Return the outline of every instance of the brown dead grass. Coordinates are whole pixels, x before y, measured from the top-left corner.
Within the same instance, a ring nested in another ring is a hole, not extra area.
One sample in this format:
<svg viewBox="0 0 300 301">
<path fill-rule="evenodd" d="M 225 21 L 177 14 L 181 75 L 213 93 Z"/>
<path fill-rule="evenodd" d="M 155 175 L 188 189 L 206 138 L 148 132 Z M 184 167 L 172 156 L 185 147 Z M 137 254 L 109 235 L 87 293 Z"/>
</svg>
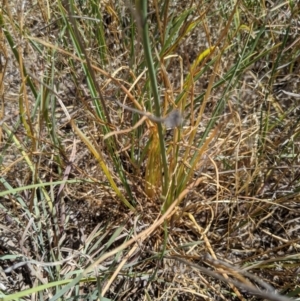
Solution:
<svg viewBox="0 0 300 301">
<path fill-rule="evenodd" d="M 282 35 L 275 35 L 277 26 L 285 28 L 291 24 L 290 40 L 286 42 L 281 67 L 273 74 L 272 64 L 276 62 L 277 49 L 244 70 L 236 79 L 239 83 L 232 91 L 228 105 L 223 112 L 224 116 L 213 130 L 214 136 L 193 175 L 195 186 L 191 185 L 181 203 L 170 212 L 167 239 L 165 239 L 163 223 L 156 223 L 161 213 L 161 203 L 159 191 L 151 197 L 145 193 L 145 165 L 138 168 L 131 161 L 127 136 L 120 135 L 116 137 L 124 168 L 137 204 L 135 214 L 124 208 L 111 190 L 95 159 L 83 144 L 73 135 L 70 125 L 58 107 L 54 114 L 58 115 L 60 146 L 55 148 L 44 125 L 40 127 L 38 146 L 33 152 L 24 127 L 17 126 L 21 80 L 15 61 L 2 34 L 0 51 L 3 58 L 1 80 L 2 118 L 32 158 L 36 158 L 35 169 L 44 182 L 61 180 L 65 170 L 71 165 L 70 179 L 87 179 L 95 181 L 66 185 L 59 198 L 60 210 L 59 218 L 68 217 L 64 233 L 48 242 L 44 232 L 46 251 L 58 245 L 67 258 L 88 245 L 92 249 L 95 231 L 101 229 L 102 241 L 98 249 L 103 248 L 117 228 L 123 227 L 107 251 L 113 250 L 127 241 L 130 233 L 134 236 L 153 226 L 148 236 L 143 236 L 115 262 L 109 257 L 101 263 L 103 271 L 117 271 L 122 259 L 133 266 L 122 270 L 115 276 L 110 272 L 103 278 L 102 289 L 108 289 L 104 297 L 119 300 L 146 300 L 147 294 L 151 300 L 259 300 L 250 292 L 237 286 L 232 279 L 250 286 L 258 282 L 242 272 L 248 271 L 283 294 L 293 291 L 299 286 L 300 211 L 299 200 L 299 81 L 299 53 L 292 50 L 299 45 L 296 35 L 299 28 L 294 17 L 286 18 L 288 9 L 286 4 L 283 10 L 277 10 L 279 15 L 271 15 L 266 27 L 274 30 L 273 44 L 281 43 Z M 80 124 L 80 128 L 101 152 L 118 185 L 122 188 L 102 138 L 101 122 L 94 114 L 86 95 L 86 82 L 82 71 L 70 68 L 67 55 L 61 53 L 56 64 L 59 94 L 72 117 Z M 40 262 L 46 261 L 38 248 L 35 229 L 28 227 L 28 218 L 14 193 L 0 198 L 0 255 L 22 255 Z M 168 65 L 166 71 L 171 81 L 175 97 L 180 91 L 180 76 L 187 73 L 196 55 L 206 48 L 205 37 L 210 36 L 212 46 L 216 42 L 220 30 L 216 27 L 222 17 L 207 6 L 209 17 L 205 26 L 209 33 L 204 34 L 203 26 L 183 40 L 176 49 L 177 55 L 182 59 L 184 68 L 180 70 L 176 58 Z M 31 184 L 33 175 L 16 144 L 10 141 L 8 133 L 2 130 L 0 134 L 1 142 L 1 177 L 13 187 L 21 187 Z M 110 58 L 106 71 L 127 82 L 135 76 L 127 66 L 130 55 L 121 38 L 123 33 L 117 27 L 118 23 L 108 11 L 104 11 L 107 41 Z M 40 283 L 53 281 L 53 276 L 40 266 L 37 277 L 26 264 L 8 273 L 3 272 L 20 260 L 0 260 L 0 282 L 6 286 L 8 294 L 34 286 L 38 278 Z M 24 27 L 33 35 L 54 43 L 54 37 L 59 31 L 54 22 L 44 30 L 46 25 L 36 9 L 28 4 L 24 9 L 27 16 Z M 44 57 L 39 57 L 25 39 L 22 43 L 25 67 L 36 76 L 45 70 Z M 110 103 L 108 107 L 112 129 L 119 130 L 132 127 L 131 113 L 121 112 L 117 105 Z M 213 90 L 205 110 L 202 125 L 197 134 L 200 139 L 224 90 L 224 85 Z M 220 80 L 237 58 L 229 51 L 221 60 L 216 79 Z M 195 83 L 192 98 L 196 99 L 208 87 L 211 69 Z M 181 142 L 183 148 L 193 150 L 188 141 L 192 125 L 188 107 Z M 76 256 L 71 263 L 66 262 L 61 265 L 60 275 L 88 265 Z M 110 80 L 96 73 L 103 83 L 103 93 L 108 97 L 116 95 L 116 87 Z M 48 225 L 58 224 L 45 210 L 35 219 L 43 224 L 46 233 Z M 33 190 L 24 190 L 18 196 L 33 210 Z M 244 22 L 261 22 L 242 4 Z M 94 282 L 84 284 L 80 293 L 84 295 L 97 287 Z M 270 119 L 270 128 L 261 128 L 261 118 L 266 112 Z M 146 77 L 142 77 L 136 86 L 137 93 L 143 89 Z M 151 126 L 142 134 L 141 145 L 149 138 Z M 28 104 L 31 112 L 35 102 L 34 97 L 28 92 Z M 220 275 L 222 279 L 207 275 L 201 267 Z M 97 248 L 89 253 L 92 262 L 99 254 Z M 76 144 L 75 161 L 69 162 L 71 151 Z M 256 49 L 265 48 L 263 37 Z M 49 190 L 57 198 L 58 189 Z M 90 55 L 96 65 L 95 54 L 91 51 Z M 93 41 L 87 41 L 89 48 L 93 48 Z M 136 64 L 143 59 L 137 55 Z M 293 65 L 284 66 L 293 59 Z M 160 257 L 164 245 L 165 255 Z M 247 38 L 241 34 L 241 40 Z"/>
</svg>

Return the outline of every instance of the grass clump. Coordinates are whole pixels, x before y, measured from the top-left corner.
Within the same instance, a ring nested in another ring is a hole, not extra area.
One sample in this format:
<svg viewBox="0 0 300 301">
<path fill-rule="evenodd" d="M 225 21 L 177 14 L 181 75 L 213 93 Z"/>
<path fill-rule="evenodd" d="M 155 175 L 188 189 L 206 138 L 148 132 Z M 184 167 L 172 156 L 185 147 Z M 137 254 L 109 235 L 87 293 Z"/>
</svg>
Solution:
<svg viewBox="0 0 300 301">
<path fill-rule="evenodd" d="M 90 0 L 85 2 L 38 2 L 34 4 L 3 1 L 0 17 L 0 63 L 1 127 L 0 256 L 1 267 L 0 300 L 86 300 L 256 300 L 260 299 L 283 300 L 299 296 L 298 276 L 299 266 L 299 165 L 299 41 L 297 37 L 299 8 L 294 1 L 271 4 L 266 2 L 246 1 L 229 2 L 213 1 L 175 3 L 168 1 L 102 2 Z M 174 111 L 181 122 L 173 123 Z"/>
</svg>

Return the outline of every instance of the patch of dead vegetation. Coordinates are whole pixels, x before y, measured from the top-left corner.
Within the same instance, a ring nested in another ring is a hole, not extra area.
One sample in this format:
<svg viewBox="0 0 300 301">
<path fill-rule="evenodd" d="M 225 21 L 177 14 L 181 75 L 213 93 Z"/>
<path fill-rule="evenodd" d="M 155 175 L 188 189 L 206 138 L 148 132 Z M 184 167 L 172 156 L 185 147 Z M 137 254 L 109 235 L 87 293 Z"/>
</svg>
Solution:
<svg viewBox="0 0 300 301">
<path fill-rule="evenodd" d="M 300 88 L 299 73 L 299 54 L 290 51 L 300 42 L 297 36 L 299 29 L 296 16 L 288 15 L 289 7 L 283 6 L 283 13 L 268 15 L 264 36 L 253 53 L 273 46 L 264 44 L 272 34 L 274 46 L 286 39 L 283 49 L 276 49 L 239 72 L 234 80 L 239 84 L 232 88 L 224 115 L 217 127 L 216 135 L 194 172 L 193 180 L 202 179 L 200 184 L 191 189 L 170 219 L 167 239 L 162 224 L 148 237 L 138 242 L 138 248 L 132 253 L 126 250 L 117 262 L 110 256 L 100 266 L 104 274 L 103 287 L 108 283 L 112 273 L 124 257 L 128 256 L 128 268 L 121 271 L 106 293 L 105 297 L 120 300 L 142 300 L 146 293 L 154 300 L 171 300 L 176 296 L 177 300 L 258 300 L 252 294 L 205 273 L 191 264 L 241 280 L 242 271 L 249 271 L 284 294 L 295 290 L 298 284 L 300 235 L 299 222 L 299 126 L 298 121 Z M 1 163 L 2 191 L 9 189 L 6 183 L 15 188 L 37 183 L 37 176 L 45 182 L 61 181 L 67 167 L 72 166 L 68 178 L 79 182 L 65 185 L 62 196 L 58 193 L 60 186 L 47 188 L 57 209 L 57 217 L 44 208 L 40 190 L 30 189 L 0 197 L 0 211 L 1 229 L 0 256 L 15 255 L 10 259 L 1 260 L 0 282 L 7 288 L 6 294 L 32 287 L 37 280 L 41 283 L 51 282 L 53 277 L 44 265 L 25 264 L 6 273 L 9 268 L 29 258 L 40 263 L 51 261 L 50 253 L 62 250 L 63 257 L 56 260 L 72 259 L 61 264 L 60 276 L 87 266 L 104 250 L 109 252 L 155 223 L 161 212 L 160 190 L 150 198 L 145 192 L 146 163 L 137 166 L 133 160 L 132 149 L 137 153 L 145 148 L 151 136 L 153 125 L 148 125 L 138 141 L 130 141 L 127 134 L 116 137 L 120 157 L 136 206 L 136 214 L 126 210 L 110 187 L 97 162 L 85 145 L 76 138 L 68 121 L 58 105 L 53 112 L 57 119 L 44 118 L 40 124 L 35 124 L 38 138 L 37 145 L 33 145 L 24 127 L 18 125 L 19 101 L 22 78 L 6 42 L 2 38 L 1 47 L 6 66 L 3 76 L 2 98 L 4 109 L 1 116 L 10 116 L 6 123 L 22 146 L 12 141 L 7 131 L 1 134 Z M 53 86 L 72 117 L 101 154 L 117 185 L 125 192 L 106 145 L 103 141 L 102 121 L 95 113 L 95 108 L 87 91 L 87 79 L 78 61 L 70 63 L 70 56 L 60 53 L 55 58 L 55 74 Z M 166 71 L 172 83 L 174 100 L 181 91 L 180 75 L 189 73 L 191 64 L 200 52 L 218 41 L 221 15 L 217 13 L 221 8 L 215 3 L 211 8 L 206 2 L 207 24 L 185 37 L 174 51 L 178 56 L 166 64 Z M 120 21 L 103 7 L 103 23 L 110 60 L 105 69 L 126 84 L 137 77 L 128 63 L 138 66 L 142 60 L 141 46 L 136 41 L 135 50 L 141 50 L 132 59 L 126 40 L 127 17 L 129 10 L 124 13 L 124 27 L 120 27 Z M 53 44 L 60 39 L 70 40 L 69 36 L 57 38 L 61 30 L 60 17 L 53 3 L 52 9 L 58 18 L 51 22 L 28 2 L 24 8 L 24 29 L 31 35 Z M 41 87 L 40 78 L 48 74 L 46 54 L 39 55 L 27 39 L 18 40 L 18 34 L 11 29 L 22 50 L 25 67 L 36 80 L 35 84 Z M 111 102 L 106 102 L 111 119 L 111 128 L 115 130 L 132 127 L 134 117 Z M 202 136 L 225 88 L 222 84 L 215 88 L 209 98 L 197 139 Z M 203 92 L 209 85 L 210 76 L 214 69 L 210 66 L 194 84 L 193 95 L 188 96 L 200 103 Z M 98 72 L 97 78 L 106 97 L 116 96 L 123 100 L 124 95 L 116 84 Z M 229 49 L 220 61 L 216 82 L 238 61 L 239 56 Z M 189 144 L 189 135 L 193 125 L 189 117 L 192 112 L 188 106 L 180 143 L 195 152 Z M 92 41 L 87 40 L 88 53 L 93 63 L 100 66 L 99 51 Z M 54 144 L 47 123 L 58 122 L 57 134 L 60 143 Z M 242 5 L 243 17 L 249 23 L 258 21 L 253 13 Z M 138 97 L 148 81 L 142 76 L 133 92 Z M 26 97 L 31 113 L 36 103 L 34 96 L 29 91 Z M 94 282 L 81 288 L 83 295 L 96 287 Z M 231 267 L 207 260 L 207 254 L 226 263 Z M 274 70 L 276 57 L 280 51 L 286 54 Z M 33 171 L 23 159 L 28 153 L 34 165 Z M 70 152 L 76 143 L 76 157 L 70 163 Z M 172 15 L 176 15 L 183 6 L 170 7 Z M 166 145 L 172 144 L 174 132 L 170 132 L 170 138 L 166 138 Z M 288 36 L 277 32 L 288 27 L 290 31 Z M 11 3 L 12 19 L 19 18 Z M 263 129 L 261 121 L 267 114 L 269 118 Z M 40 233 L 33 225 L 41 223 Z M 155 28 L 155 13 L 150 27 Z M 93 246 L 102 235 L 101 244 Z M 70 49 L 63 49 L 72 53 L 73 49 L 70 42 Z M 177 258 L 189 261 L 190 266 Z M 241 42 L 248 36 L 241 34 Z M 183 69 L 178 65 L 181 58 Z M 61 233 L 58 238 L 53 233 Z M 203 27 L 210 31 L 204 33 Z"/>
</svg>

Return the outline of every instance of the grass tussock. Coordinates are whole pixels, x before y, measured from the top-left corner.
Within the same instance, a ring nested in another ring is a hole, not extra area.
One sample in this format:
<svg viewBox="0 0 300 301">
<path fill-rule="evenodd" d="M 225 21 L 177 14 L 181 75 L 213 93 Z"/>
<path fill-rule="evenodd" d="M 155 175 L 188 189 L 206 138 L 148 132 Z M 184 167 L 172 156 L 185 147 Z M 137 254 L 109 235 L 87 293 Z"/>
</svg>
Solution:
<svg viewBox="0 0 300 301">
<path fill-rule="evenodd" d="M 3 0 L 0 10 L 0 234 L 0 300 L 194 300 L 295 300 L 300 297 L 299 277 L 300 221 L 299 190 L 299 126 L 300 72 L 299 5 L 296 1 L 283 2 L 255 1 L 149 1 L 110 1 L 24 2 Z"/>
</svg>

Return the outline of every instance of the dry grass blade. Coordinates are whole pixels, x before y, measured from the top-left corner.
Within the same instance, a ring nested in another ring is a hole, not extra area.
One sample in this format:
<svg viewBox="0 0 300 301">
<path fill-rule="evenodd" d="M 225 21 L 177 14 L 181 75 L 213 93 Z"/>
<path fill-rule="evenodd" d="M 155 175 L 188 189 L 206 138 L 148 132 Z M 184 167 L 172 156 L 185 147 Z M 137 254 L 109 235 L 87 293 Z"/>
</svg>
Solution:
<svg viewBox="0 0 300 301">
<path fill-rule="evenodd" d="M 258 289 L 252 284 L 248 281 L 242 282 L 239 280 L 234 280 L 234 279 L 221 276 L 219 273 L 212 271 L 208 269 L 175 256 L 169 256 L 166 258 L 173 259 L 174 259 L 194 268 L 195 268 L 210 276 L 221 280 L 229 284 L 233 284 L 233 285 L 241 288 L 253 294 L 262 298 L 264 298 L 271 301 L 291 301 L 291 299 L 283 296 L 281 296 L 275 293 L 273 289 L 269 291 L 265 291 L 265 292 Z M 237 274 L 238 278 L 240 278 L 240 274 Z M 215 263 L 215 261 L 207 260 L 214 263 Z M 234 271 L 237 272 L 237 270 Z"/>
</svg>

